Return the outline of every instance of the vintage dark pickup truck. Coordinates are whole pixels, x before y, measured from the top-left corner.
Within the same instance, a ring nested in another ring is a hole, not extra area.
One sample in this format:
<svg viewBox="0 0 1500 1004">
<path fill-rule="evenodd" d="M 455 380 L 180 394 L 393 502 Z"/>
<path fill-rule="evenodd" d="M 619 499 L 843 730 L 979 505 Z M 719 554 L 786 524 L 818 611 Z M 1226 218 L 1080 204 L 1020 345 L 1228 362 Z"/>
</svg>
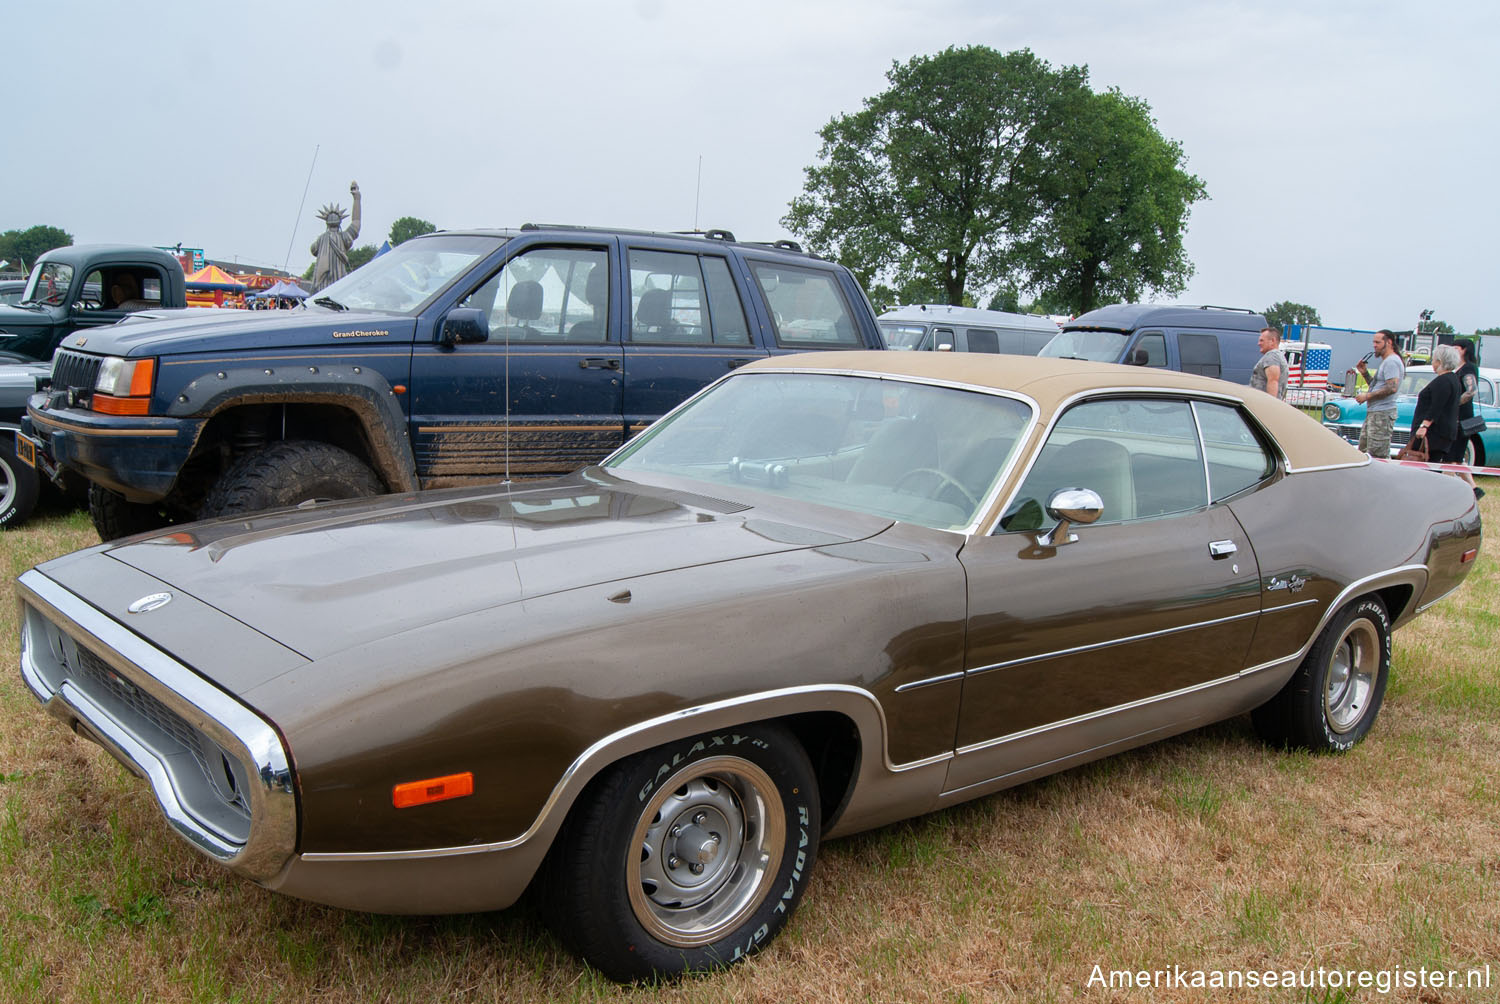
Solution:
<svg viewBox="0 0 1500 1004">
<path fill-rule="evenodd" d="M 27 518 L 35 504 L 41 484 L 27 445 L 15 437 L 29 397 L 48 382 L 53 352 L 65 336 L 113 324 L 137 310 L 186 307 L 184 272 L 174 256 L 153 248 L 128 245 L 81 245 L 54 249 L 38 257 L 19 302 L 0 305 L 0 528 L 16 525 Z"/>
<path fill-rule="evenodd" d="M 88 478 L 93 521 L 106 540 L 178 521 L 339 498 L 567 473 L 598 460 L 702 386 L 757 358 L 806 350 L 882 348 L 875 314 L 848 270 L 803 252 L 792 243 L 749 244 L 722 230 L 694 236 L 528 224 L 518 230 L 447 231 L 412 239 L 323 290 L 304 308 L 212 318 L 186 316 L 127 324 L 65 340 L 55 359 L 51 388 L 30 398 L 25 429 L 44 467 Z"/>
</svg>

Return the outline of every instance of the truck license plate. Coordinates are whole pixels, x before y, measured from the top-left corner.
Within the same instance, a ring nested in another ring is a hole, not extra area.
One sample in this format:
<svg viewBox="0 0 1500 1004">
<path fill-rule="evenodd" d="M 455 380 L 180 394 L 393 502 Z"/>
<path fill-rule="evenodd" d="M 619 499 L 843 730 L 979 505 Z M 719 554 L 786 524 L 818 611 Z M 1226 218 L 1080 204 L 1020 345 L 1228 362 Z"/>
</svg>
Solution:
<svg viewBox="0 0 1500 1004">
<path fill-rule="evenodd" d="M 16 436 L 16 451 L 18 458 L 34 469 L 36 466 L 36 443 L 17 431 Z"/>
</svg>

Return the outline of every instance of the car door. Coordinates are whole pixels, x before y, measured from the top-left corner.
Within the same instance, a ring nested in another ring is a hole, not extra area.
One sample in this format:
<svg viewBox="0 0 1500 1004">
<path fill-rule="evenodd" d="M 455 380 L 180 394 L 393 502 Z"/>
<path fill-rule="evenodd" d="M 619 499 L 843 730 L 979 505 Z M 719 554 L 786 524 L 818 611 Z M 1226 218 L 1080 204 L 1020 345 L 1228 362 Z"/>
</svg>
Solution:
<svg viewBox="0 0 1500 1004">
<path fill-rule="evenodd" d="M 618 324 L 610 309 L 619 294 L 613 267 L 614 242 L 607 238 L 587 243 L 531 243 L 461 298 L 458 305 L 482 309 L 488 316 L 488 341 L 444 346 L 438 339 L 417 346 L 413 353 L 411 419 L 417 469 L 425 488 L 477 478 L 532 477 L 566 473 L 601 459 L 625 440 L 622 404 L 623 361 Z"/>
<path fill-rule="evenodd" d="M 1244 667 L 1261 607 L 1257 565 L 1249 538 L 1227 505 L 1211 504 L 1204 448 L 1191 401 L 1145 396 L 1096 399 L 1073 405 L 1056 421 L 993 534 L 972 540 L 960 554 L 969 582 L 968 638 L 962 704 L 950 790 L 983 783 L 1064 754 L 1127 738 L 1132 725 L 1116 712 L 1235 677 Z M 1066 540 L 1049 547 L 1042 533 L 1055 523 L 1043 512 L 1053 493 L 1064 488 L 1091 488 L 1103 501 L 1103 513 L 1094 525 L 1075 526 Z"/>
<path fill-rule="evenodd" d="M 627 245 L 625 252 L 629 282 L 629 307 L 624 346 L 625 372 L 624 409 L 628 434 L 634 434 L 707 384 L 737 368 L 770 354 L 754 339 L 739 287 L 726 256 Z"/>
</svg>

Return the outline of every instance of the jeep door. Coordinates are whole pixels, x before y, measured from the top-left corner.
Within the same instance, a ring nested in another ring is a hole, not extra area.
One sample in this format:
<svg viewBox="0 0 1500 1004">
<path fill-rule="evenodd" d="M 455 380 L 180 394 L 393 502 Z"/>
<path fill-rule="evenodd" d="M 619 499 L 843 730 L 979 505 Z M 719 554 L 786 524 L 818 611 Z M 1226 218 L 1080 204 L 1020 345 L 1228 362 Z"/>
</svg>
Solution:
<svg viewBox="0 0 1500 1004">
<path fill-rule="evenodd" d="M 1195 410 L 1213 408 L 1219 429 L 1238 414 L 1227 404 L 1142 396 L 1090 400 L 1073 406 L 1055 423 L 992 535 L 973 538 L 960 554 L 969 582 L 968 642 L 961 712 L 949 789 L 975 786 L 1077 751 L 1128 739 L 1142 727 L 1129 711 L 1168 697 L 1188 695 L 1234 679 L 1245 666 L 1261 608 L 1258 565 L 1248 536 L 1224 499 L 1274 475 L 1273 459 L 1253 437 L 1227 467 L 1214 434 L 1205 441 Z M 1055 524 L 1043 512 L 1054 491 L 1083 487 L 1099 493 L 1104 512 L 1094 525 L 1075 526 L 1065 540 L 1050 544 L 1042 534 Z"/>
<path fill-rule="evenodd" d="M 626 316 L 624 413 L 630 435 L 640 430 L 699 389 L 740 366 L 769 355 L 754 334 L 744 304 L 748 290 L 735 275 L 728 256 L 627 245 L 625 252 L 629 285 L 628 311 Z"/>
<path fill-rule="evenodd" d="M 413 356 L 411 422 L 417 472 L 425 488 L 477 479 L 561 475 L 595 462 L 623 443 L 623 364 L 619 324 L 611 308 L 621 294 L 612 259 L 619 253 L 617 241 L 606 237 L 588 241 L 516 241 L 521 246 L 492 274 L 477 273 L 469 291 L 460 294 L 457 306 L 479 308 L 488 317 L 488 340 L 444 346 L 439 335 L 415 347 Z"/>
</svg>

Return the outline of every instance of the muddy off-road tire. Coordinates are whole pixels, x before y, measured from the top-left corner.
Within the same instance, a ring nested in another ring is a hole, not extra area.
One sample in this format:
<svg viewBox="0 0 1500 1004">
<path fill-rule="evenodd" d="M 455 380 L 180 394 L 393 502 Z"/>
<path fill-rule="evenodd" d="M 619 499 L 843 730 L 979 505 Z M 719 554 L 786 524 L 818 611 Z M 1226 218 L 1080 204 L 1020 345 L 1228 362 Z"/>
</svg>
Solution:
<svg viewBox="0 0 1500 1004">
<path fill-rule="evenodd" d="M 15 452 L 15 434 L 0 429 L 0 530 L 19 524 L 29 517 L 35 506 L 40 488 L 40 478 L 35 469 L 20 460 Z"/>
<path fill-rule="evenodd" d="M 608 977 L 621 981 L 653 979 L 732 964 L 771 942 L 799 903 L 814 864 L 821 822 L 816 778 L 805 751 L 789 732 L 772 724 L 729 728 L 672 743 L 630 757 L 600 774 L 579 799 L 549 855 L 539 889 L 539 910 L 562 941 Z"/>
<path fill-rule="evenodd" d="M 268 445 L 240 458 L 229 467 L 209 492 L 200 510 L 200 518 L 242 514 L 296 505 L 310 501 L 356 498 L 377 495 L 384 491 L 382 484 L 370 468 L 349 452 L 333 445 L 312 441 L 280 441 Z"/>
<path fill-rule="evenodd" d="M 119 494 L 91 483 L 87 492 L 90 517 L 102 540 L 108 541 L 169 526 L 174 521 L 153 504 L 131 503 Z"/>
<path fill-rule="evenodd" d="M 1379 712 L 1388 680 L 1391 658 L 1391 624 L 1384 604 L 1373 596 L 1357 600 L 1340 610 L 1320 634 L 1295 673 L 1279 693 L 1251 715 L 1260 737 L 1272 745 L 1307 749 L 1321 754 L 1348 751 L 1368 733 Z"/>
</svg>

